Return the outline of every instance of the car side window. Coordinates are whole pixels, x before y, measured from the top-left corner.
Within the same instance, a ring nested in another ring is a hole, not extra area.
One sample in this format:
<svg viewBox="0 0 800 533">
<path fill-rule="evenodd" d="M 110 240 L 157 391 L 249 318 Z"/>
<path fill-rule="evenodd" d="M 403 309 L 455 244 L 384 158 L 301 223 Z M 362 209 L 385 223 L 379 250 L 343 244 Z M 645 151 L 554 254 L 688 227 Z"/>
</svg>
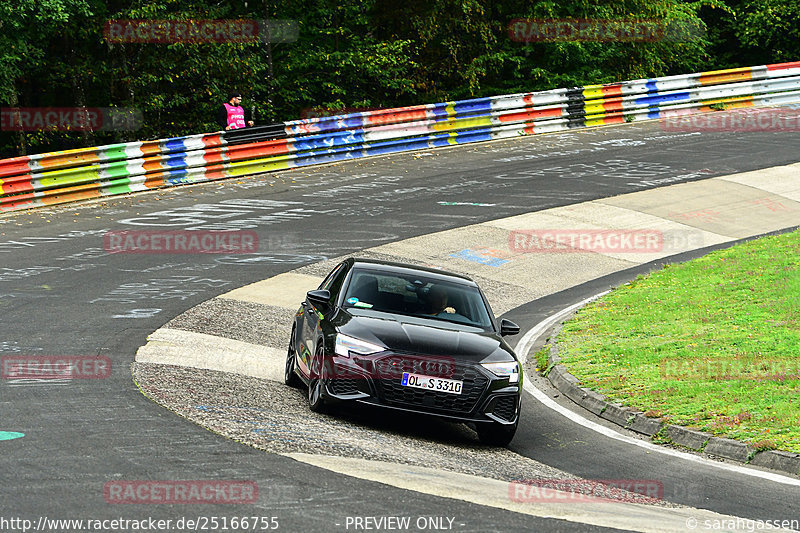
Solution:
<svg viewBox="0 0 800 533">
<path fill-rule="evenodd" d="M 336 268 L 329 273 L 319 286 L 317 290 L 327 290 L 337 273 L 340 272 L 344 265 L 339 263 Z"/>
<path fill-rule="evenodd" d="M 336 267 L 322 283 L 319 288 L 323 290 L 328 290 L 334 299 L 336 294 L 338 293 L 346 276 L 346 264 L 342 263 Z"/>
</svg>

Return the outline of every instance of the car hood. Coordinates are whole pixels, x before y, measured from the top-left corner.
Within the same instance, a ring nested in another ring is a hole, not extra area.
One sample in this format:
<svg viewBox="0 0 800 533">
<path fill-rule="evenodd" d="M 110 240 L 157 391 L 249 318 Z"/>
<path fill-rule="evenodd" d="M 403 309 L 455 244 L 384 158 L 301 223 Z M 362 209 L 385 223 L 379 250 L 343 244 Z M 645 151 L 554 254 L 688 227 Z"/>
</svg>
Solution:
<svg viewBox="0 0 800 533">
<path fill-rule="evenodd" d="M 478 328 L 457 325 L 437 320 L 374 312 L 368 314 L 359 310 L 353 310 L 353 314 L 343 310 L 341 320 L 337 320 L 336 329 L 344 334 L 384 346 L 390 351 L 423 355 L 445 356 L 477 362 L 496 362 L 511 361 L 516 359 L 511 349 L 496 333 L 484 331 Z"/>
</svg>

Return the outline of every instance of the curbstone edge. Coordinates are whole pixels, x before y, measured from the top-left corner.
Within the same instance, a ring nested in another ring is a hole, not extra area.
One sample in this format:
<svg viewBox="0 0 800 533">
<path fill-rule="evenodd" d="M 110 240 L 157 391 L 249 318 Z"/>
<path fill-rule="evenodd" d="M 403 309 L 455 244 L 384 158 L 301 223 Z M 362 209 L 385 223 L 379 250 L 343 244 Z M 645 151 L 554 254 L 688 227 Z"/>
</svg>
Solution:
<svg viewBox="0 0 800 533">
<path fill-rule="evenodd" d="M 547 377 L 558 390 L 574 402 L 599 416 L 607 408 L 607 403 L 603 396 L 583 388 L 579 386 L 578 380 L 561 365 L 557 365 L 552 368 Z"/>
<path fill-rule="evenodd" d="M 620 404 L 612 403 L 607 403 L 606 409 L 602 412 L 600 416 L 605 419 L 615 423 L 623 427 L 628 427 L 630 417 L 634 412 Z"/>
<path fill-rule="evenodd" d="M 666 433 L 673 443 L 695 450 L 701 451 L 708 441 L 713 438 L 711 434 L 690 429 L 680 426 L 669 424 L 666 428 Z"/>
<path fill-rule="evenodd" d="M 755 453 L 755 449 L 742 442 L 730 439 L 718 437 L 712 437 L 708 442 L 705 448 L 705 453 L 732 459 L 741 462 L 747 462 L 751 455 Z"/>
<path fill-rule="evenodd" d="M 582 397 L 582 389 L 579 387 L 577 378 L 567 372 L 562 365 L 555 365 L 549 372 L 548 377 L 556 386 L 561 392 L 577 403 Z"/>
<path fill-rule="evenodd" d="M 629 426 L 629 429 L 644 435 L 651 436 L 651 437 L 659 432 L 662 426 L 663 422 L 660 418 L 650 418 L 641 413 L 634 413 L 634 418 L 632 422 Z"/>
<path fill-rule="evenodd" d="M 606 411 L 609 405 L 604 396 L 592 390 L 581 388 L 584 394 L 579 403 L 584 408 L 597 415 L 600 415 Z"/>
<path fill-rule="evenodd" d="M 789 473 L 796 475 L 800 475 L 800 455 L 795 453 L 776 450 L 770 450 L 757 453 L 750 463 L 750 464 Z"/>
</svg>

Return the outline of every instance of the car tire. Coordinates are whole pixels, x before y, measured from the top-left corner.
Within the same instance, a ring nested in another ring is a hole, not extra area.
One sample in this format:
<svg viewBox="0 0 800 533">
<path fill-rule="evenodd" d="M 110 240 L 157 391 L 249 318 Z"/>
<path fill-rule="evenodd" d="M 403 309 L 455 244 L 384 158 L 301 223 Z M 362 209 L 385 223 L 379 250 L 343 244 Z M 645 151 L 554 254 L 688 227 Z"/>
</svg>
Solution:
<svg viewBox="0 0 800 533">
<path fill-rule="evenodd" d="M 293 327 L 289 342 L 286 359 L 284 381 L 286 385 L 294 388 L 298 388 L 300 384 L 300 381 L 296 373 L 296 351 L 295 346 L 296 328 Z"/>
<path fill-rule="evenodd" d="M 316 355 L 312 364 L 312 368 L 317 368 L 319 370 L 312 370 L 311 377 L 308 383 L 308 400 L 309 408 L 312 412 L 321 413 L 326 412 L 326 405 L 322 394 L 325 386 L 322 374 L 322 369 L 324 364 L 322 348 L 318 347 L 316 351 Z M 319 365 L 318 367 L 314 365 Z"/>
<path fill-rule="evenodd" d="M 312 412 L 321 413 L 326 412 L 326 405 L 322 396 L 322 390 L 324 386 L 323 380 L 316 378 L 309 379 L 308 390 L 308 400 L 309 408 Z"/>
<path fill-rule="evenodd" d="M 493 423 L 477 424 L 476 429 L 480 442 L 483 444 L 494 446 L 507 446 L 512 440 L 516 432 L 518 424 L 518 420 L 514 424 L 508 425 Z"/>
</svg>

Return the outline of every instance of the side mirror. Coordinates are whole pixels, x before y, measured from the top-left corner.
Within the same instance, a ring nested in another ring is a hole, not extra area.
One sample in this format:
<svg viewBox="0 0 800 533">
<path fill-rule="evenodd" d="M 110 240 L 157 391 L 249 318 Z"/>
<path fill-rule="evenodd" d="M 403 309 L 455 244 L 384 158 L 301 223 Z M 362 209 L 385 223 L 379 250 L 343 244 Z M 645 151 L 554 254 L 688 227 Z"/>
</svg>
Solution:
<svg viewBox="0 0 800 533">
<path fill-rule="evenodd" d="M 316 307 L 328 307 L 330 304 L 331 296 L 329 290 L 313 290 L 307 292 L 306 297 L 309 302 Z"/>
<path fill-rule="evenodd" d="M 517 335 L 520 331 L 520 327 L 515 323 L 511 321 L 506 319 L 502 319 L 500 323 L 500 332 L 501 336 Z"/>
</svg>

